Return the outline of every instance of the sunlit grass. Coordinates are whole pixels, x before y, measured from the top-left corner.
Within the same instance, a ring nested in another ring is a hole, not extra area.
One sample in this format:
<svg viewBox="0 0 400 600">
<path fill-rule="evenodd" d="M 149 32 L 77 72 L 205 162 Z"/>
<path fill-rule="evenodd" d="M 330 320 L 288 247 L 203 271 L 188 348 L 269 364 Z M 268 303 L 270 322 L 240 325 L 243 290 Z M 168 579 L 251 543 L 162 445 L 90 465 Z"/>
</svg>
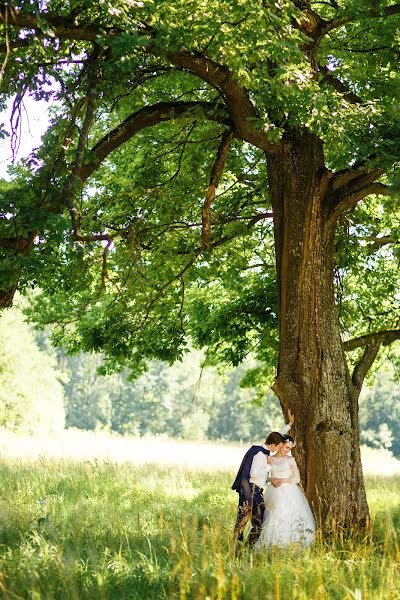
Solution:
<svg viewBox="0 0 400 600">
<path fill-rule="evenodd" d="M 270 598 L 285 599 L 396 599 L 400 597 L 399 541 L 400 509 L 400 477 L 367 477 L 368 496 L 374 520 L 372 532 L 363 539 L 319 541 L 314 548 L 300 552 L 282 551 L 254 554 L 246 552 L 236 558 L 232 545 L 231 534 L 236 512 L 237 496 L 230 489 L 233 469 L 221 468 L 202 470 L 178 466 L 90 460 L 54 459 L 13 459 L 9 457 L 0 461 L 0 593 L 2 598 L 55 599 L 155 599 L 169 598 L 201 600 Z"/>
</svg>

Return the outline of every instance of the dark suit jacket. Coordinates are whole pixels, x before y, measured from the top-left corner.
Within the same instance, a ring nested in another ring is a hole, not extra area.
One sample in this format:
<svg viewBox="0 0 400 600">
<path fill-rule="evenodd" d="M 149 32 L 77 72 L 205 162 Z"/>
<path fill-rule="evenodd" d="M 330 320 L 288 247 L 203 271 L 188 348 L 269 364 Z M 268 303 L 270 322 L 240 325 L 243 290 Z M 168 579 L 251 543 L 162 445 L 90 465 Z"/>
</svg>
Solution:
<svg viewBox="0 0 400 600">
<path fill-rule="evenodd" d="M 258 445 L 254 445 L 247 451 L 243 459 L 234 482 L 231 487 L 235 491 L 249 499 L 251 495 L 251 491 L 249 479 L 250 479 L 250 472 L 252 463 L 255 456 L 258 452 L 262 451 L 264 454 L 268 455 L 271 453 L 263 447 Z"/>
</svg>

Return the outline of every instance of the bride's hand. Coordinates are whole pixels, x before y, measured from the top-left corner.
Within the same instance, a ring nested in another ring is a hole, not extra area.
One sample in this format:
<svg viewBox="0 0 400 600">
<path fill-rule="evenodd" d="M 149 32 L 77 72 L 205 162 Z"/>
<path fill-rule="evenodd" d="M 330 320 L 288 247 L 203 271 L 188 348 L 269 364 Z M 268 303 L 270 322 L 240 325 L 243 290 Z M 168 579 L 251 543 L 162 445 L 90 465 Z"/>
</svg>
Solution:
<svg viewBox="0 0 400 600">
<path fill-rule="evenodd" d="M 267 463 L 268 465 L 272 465 L 273 461 L 273 457 L 269 456 L 267 456 Z"/>
<path fill-rule="evenodd" d="M 277 478 L 273 478 L 270 480 L 272 485 L 275 487 L 279 487 L 281 485 L 282 481 L 281 479 Z"/>
</svg>

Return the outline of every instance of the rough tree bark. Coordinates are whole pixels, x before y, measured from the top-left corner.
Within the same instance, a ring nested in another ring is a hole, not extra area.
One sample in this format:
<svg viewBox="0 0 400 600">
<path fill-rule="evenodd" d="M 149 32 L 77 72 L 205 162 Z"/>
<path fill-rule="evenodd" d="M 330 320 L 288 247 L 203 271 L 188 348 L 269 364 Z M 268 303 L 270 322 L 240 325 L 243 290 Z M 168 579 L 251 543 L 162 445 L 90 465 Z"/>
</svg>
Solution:
<svg viewBox="0 0 400 600">
<path fill-rule="evenodd" d="M 283 140 L 281 151 L 268 161 L 268 173 L 273 205 L 277 271 L 279 284 L 280 347 L 277 377 L 273 387 L 283 406 L 292 409 L 296 415 L 295 434 L 297 442 L 296 455 L 307 497 L 326 527 L 333 524 L 365 526 L 369 518 L 362 472 L 359 444 L 358 401 L 359 389 L 353 384 L 346 362 L 335 305 L 333 279 L 334 238 L 336 219 L 332 213 L 333 175 L 325 166 L 322 141 L 306 130 L 297 130 L 288 133 Z"/>
</svg>

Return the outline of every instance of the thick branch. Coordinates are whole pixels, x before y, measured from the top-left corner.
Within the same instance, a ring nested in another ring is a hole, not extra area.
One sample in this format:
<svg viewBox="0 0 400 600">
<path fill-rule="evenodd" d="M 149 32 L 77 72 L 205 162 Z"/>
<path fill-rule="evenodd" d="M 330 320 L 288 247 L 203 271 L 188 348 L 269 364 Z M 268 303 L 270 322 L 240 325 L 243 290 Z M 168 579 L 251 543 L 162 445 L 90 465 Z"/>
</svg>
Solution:
<svg viewBox="0 0 400 600">
<path fill-rule="evenodd" d="M 363 164 L 361 165 L 356 165 L 352 167 L 338 171 L 334 174 L 333 183 L 333 188 L 334 192 L 341 192 L 346 186 L 350 185 L 353 181 L 357 180 L 361 181 L 361 179 L 369 176 L 372 172 L 376 174 L 376 178 L 383 174 L 383 170 L 377 169 L 372 170 Z"/>
<path fill-rule="evenodd" d="M 14 296 L 16 292 L 18 285 L 19 281 L 17 281 L 9 287 L 5 289 L 0 289 L 0 309 L 7 308 L 11 306 L 12 306 Z"/>
<path fill-rule="evenodd" d="M 33 13 L 29 13 L 14 9 L 4 4 L 0 4 L 0 24 L 2 23 L 22 29 L 29 29 L 42 30 L 41 22 L 47 22 L 54 34 L 62 38 L 78 40 L 96 41 L 101 32 L 106 32 L 110 35 L 120 33 L 110 28 L 104 27 L 100 28 L 94 25 L 77 25 L 67 17 L 63 17 L 45 12 L 40 13 L 40 17 Z"/>
<path fill-rule="evenodd" d="M 360 359 L 355 366 L 352 376 L 352 382 L 356 389 L 360 391 L 364 380 L 378 353 L 381 346 L 385 346 L 389 345 L 395 341 L 400 339 L 400 330 L 387 330 L 361 336 L 343 343 L 343 347 L 346 352 L 361 347 L 365 349 Z"/>
<path fill-rule="evenodd" d="M 389 345 L 400 338 L 400 330 L 387 330 L 373 333 L 362 336 L 343 342 L 343 347 L 345 351 L 350 351 L 360 347 L 367 347 L 379 344 L 385 346 Z"/>
<path fill-rule="evenodd" d="M 325 35 L 331 31 L 340 27 L 348 23 L 353 22 L 360 19 L 381 18 L 389 17 L 395 15 L 400 14 L 400 4 L 396 4 L 384 8 L 383 10 L 379 11 L 372 9 L 362 14 L 351 15 L 342 17 L 335 18 L 327 22 L 325 26 L 323 31 L 323 35 Z"/>
<path fill-rule="evenodd" d="M 217 153 L 215 161 L 212 168 L 208 187 L 205 200 L 202 209 L 202 226 L 201 237 L 202 247 L 205 249 L 209 248 L 211 240 L 211 205 L 214 200 L 216 195 L 216 191 L 222 176 L 228 154 L 231 147 L 232 135 L 232 131 L 226 131 L 223 136 Z"/>
<path fill-rule="evenodd" d="M 22 236 L 18 235 L 14 238 L 6 238 L 0 239 L 0 247 L 2 247 L 14 250 L 14 254 L 28 255 L 34 243 L 34 241 L 38 233 L 37 231 L 29 232 L 29 236 L 26 239 Z M 14 281 L 6 287 L 0 287 L 0 309 L 12 306 L 13 299 L 19 283 L 20 271 L 18 268 L 14 273 L 13 277 Z"/>
<path fill-rule="evenodd" d="M 166 56 L 171 62 L 196 75 L 221 91 L 224 97 L 234 124 L 235 133 L 243 140 L 265 151 L 269 156 L 278 153 L 280 145 L 269 142 L 266 133 L 255 124 L 257 113 L 250 99 L 249 92 L 235 80 L 229 68 L 208 58 L 201 53 L 194 54 L 184 49 L 176 52 L 169 52 Z M 146 50 L 150 52 L 157 52 L 154 48 L 148 46 Z"/>
<path fill-rule="evenodd" d="M 175 102 L 161 102 L 155 105 L 144 107 L 128 117 L 114 129 L 105 136 L 92 148 L 91 153 L 92 158 L 91 162 L 83 166 L 80 171 L 80 180 L 83 182 L 92 174 L 101 163 L 111 152 L 130 139 L 141 130 L 178 117 L 192 110 L 200 109 L 206 118 L 231 127 L 233 124 L 223 107 L 210 102 L 190 101 L 177 101 Z"/>
<path fill-rule="evenodd" d="M 387 187 L 380 183 L 375 181 L 384 172 L 379 167 L 371 170 L 363 169 L 351 170 L 336 174 L 333 179 L 333 192 L 330 198 L 330 218 L 335 220 L 343 213 L 349 210 L 362 199 L 371 194 L 385 194 L 389 195 L 389 191 Z"/>
<path fill-rule="evenodd" d="M 353 186 L 353 189 L 349 189 L 345 198 L 342 198 L 343 206 L 344 210 L 348 210 L 347 206 L 350 208 L 356 203 L 369 195 L 373 194 L 378 195 L 391 195 L 390 189 L 385 185 L 378 182 L 374 182 L 368 185 Z"/>
<path fill-rule="evenodd" d="M 378 343 L 376 344 L 366 346 L 365 350 L 361 358 L 355 366 L 352 375 L 352 382 L 355 387 L 360 391 L 364 380 L 378 353 L 380 348 L 380 344 Z"/>
</svg>

